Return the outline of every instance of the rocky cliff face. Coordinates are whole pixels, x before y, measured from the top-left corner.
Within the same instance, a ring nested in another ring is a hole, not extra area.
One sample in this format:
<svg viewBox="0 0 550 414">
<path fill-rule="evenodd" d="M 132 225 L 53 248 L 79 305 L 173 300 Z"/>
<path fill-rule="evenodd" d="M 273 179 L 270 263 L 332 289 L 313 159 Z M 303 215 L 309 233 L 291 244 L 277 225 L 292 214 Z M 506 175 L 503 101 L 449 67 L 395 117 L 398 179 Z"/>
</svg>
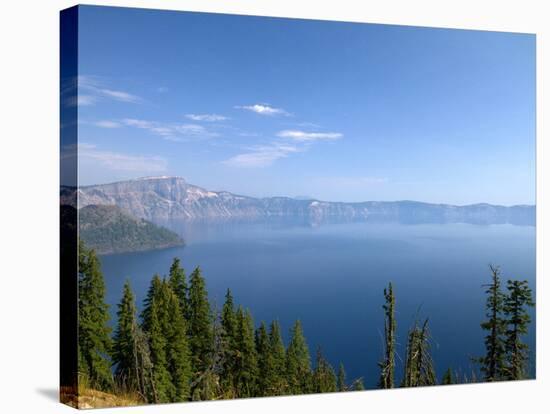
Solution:
<svg viewBox="0 0 550 414">
<path fill-rule="evenodd" d="M 329 202 L 314 200 L 302 200 L 285 197 L 253 198 L 225 192 L 210 191 L 188 183 L 181 177 L 153 177 L 101 185 L 87 186 L 78 188 L 78 203 L 79 209 L 88 205 L 115 205 L 125 210 L 134 216 L 153 221 L 180 219 L 200 220 L 219 219 L 260 219 L 280 217 L 302 218 L 315 223 L 338 221 L 395 221 L 407 223 L 434 223 L 457 222 L 490 224 L 505 223 L 535 225 L 535 206 L 514 206 L 510 207 L 481 204 L 458 206 L 443 204 L 433 204 L 409 201 L 383 202 L 370 201 L 357 203 Z M 65 197 L 70 197 L 69 191 L 65 191 Z"/>
<path fill-rule="evenodd" d="M 101 185 L 81 187 L 78 192 L 78 203 L 80 208 L 90 205 L 115 205 L 127 211 L 134 216 L 151 220 L 179 218 L 192 219 L 206 218 L 257 217 L 262 214 L 260 200 L 248 197 L 239 196 L 225 192 L 212 192 L 187 183 L 183 178 L 175 177 L 159 177 L 157 178 L 147 178 Z"/>
</svg>

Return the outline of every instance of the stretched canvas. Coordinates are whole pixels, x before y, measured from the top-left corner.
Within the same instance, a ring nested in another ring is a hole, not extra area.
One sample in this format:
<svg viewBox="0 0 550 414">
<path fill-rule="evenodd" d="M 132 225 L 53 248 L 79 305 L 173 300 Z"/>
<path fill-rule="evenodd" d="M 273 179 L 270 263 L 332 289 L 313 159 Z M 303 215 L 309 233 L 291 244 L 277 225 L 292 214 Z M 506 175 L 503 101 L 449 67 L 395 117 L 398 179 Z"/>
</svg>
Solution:
<svg viewBox="0 0 550 414">
<path fill-rule="evenodd" d="M 61 12 L 61 189 L 61 400 L 77 408 L 183 402 L 535 379 L 535 35 L 530 34 L 77 5 Z"/>
</svg>

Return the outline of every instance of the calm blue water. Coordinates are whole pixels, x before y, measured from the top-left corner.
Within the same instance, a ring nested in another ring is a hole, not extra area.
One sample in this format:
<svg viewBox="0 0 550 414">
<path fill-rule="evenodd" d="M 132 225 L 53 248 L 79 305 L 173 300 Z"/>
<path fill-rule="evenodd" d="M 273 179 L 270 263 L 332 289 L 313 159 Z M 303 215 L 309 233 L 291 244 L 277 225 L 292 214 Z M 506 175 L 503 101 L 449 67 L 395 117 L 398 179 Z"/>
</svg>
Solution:
<svg viewBox="0 0 550 414">
<path fill-rule="evenodd" d="M 301 319 L 313 358 L 318 344 L 335 367 L 342 361 L 350 379 L 364 377 L 367 388 L 375 387 L 378 377 L 377 363 L 382 352 L 383 310 L 383 289 L 390 280 L 394 285 L 398 326 L 399 355 L 403 357 L 407 331 L 416 317 L 429 317 L 433 344 L 433 355 L 439 378 L 448 366 L 466 373 L 471 372 L 470 357 L 482 355 L 483 349 L 483 334 L 479 327 L 484 313 L 484 295 L 482 285 L 490 280 L 488 263 L 501 265 L 504 278 L 528 279 L 534 292 L 535 282 L 535 227 L 500 225 L 440 224 L 413 225 L 360 223 L 323 225 L 318 227 L 279 223 L 223 223 L 207 225 L 180 223 L 170 225 L 186 238 L 186 247 L 143 253 L 102 256 L 102 262 L 107 284 L 107 299 L 114 317 L 125 279 L 130 279 L 140 306 L 153 273 L 166 274 L 173 257 L 180 256 L 188 275 L 194 267 L 200 265 L 206 278 L 212 303 L 221 308 L 226 288 L 231 288 L 236 301 L 251 310 L 256 322 L 279 319 L 288 340 L 288 331 L 295 319 Z M 534 351 L 535 334 L 533 321 L 528 341 Z M 398 361 L 398 378 L 404 363 Z"/>
</svg>

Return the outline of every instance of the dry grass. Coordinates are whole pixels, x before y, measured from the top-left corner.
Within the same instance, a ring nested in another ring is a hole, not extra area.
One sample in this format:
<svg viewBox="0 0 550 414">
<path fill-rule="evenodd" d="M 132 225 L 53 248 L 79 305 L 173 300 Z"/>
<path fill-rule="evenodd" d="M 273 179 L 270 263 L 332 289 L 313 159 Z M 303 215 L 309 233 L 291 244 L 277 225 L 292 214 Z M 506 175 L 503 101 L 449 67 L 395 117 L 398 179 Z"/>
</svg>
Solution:
<svg viewBox="0 0 550 414">
<path fill-rule="evenodd" d="M 78 390 L 74 387 L 63 387 L 60 391 L 60 398 L 61 402 L 75 408 L 82 409 L 101 408 L 116 407 L 133 406 L 145 404 L 138 394 L 120 389 L 115 389 L 113 394 L 96 390 L 91 387 L 85 377 L 79 378 Z"/>
<path fill-rule="evenodd" d="M 134 406 L 143 404 L 143 402 L 131 396 L 121 396 L 107 393 L 90 389 L 78 394 L 77 403 L 77 408 L 81 409 L 113 407 Z"/>
<path fill-rule="evenodd" d="M 134 396 L 127 395 L 123 396 L 111 394 L 91 389 L 87 389 L 78 393 L 78 395 L 72 394 L 67 390 L 62 390 L 61 395 L 61 401 L 66 404 L 75 408 L 82 409 L 118 407 L 142 405 L 144 402 Z"/>
</svg>

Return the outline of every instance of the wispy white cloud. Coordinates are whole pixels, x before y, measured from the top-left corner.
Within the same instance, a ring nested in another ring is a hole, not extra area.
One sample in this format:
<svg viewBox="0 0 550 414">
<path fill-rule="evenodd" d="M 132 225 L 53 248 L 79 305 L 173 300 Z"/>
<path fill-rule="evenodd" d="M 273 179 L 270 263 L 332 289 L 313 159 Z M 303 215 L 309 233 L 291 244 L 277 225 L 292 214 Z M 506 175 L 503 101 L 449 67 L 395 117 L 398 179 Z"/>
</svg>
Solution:
<svg viewBox="0 0 550 414">
<path fill-rule="evenodd" d="M 218 136 L 217 133 L 209 130 L 203 126 L 198 124 L 190 124 L 186 123 L 182 124 L 157 122 L 138 119 L 127 118 L 122 120 L 122 123 L 127 126 L 147 130 L 154 134 L 173 141 L 181 141 L 193 138 L 208 138 Z"/>
<path fill-rule="evenodd" d="M 204 135 L 213 136 L 214 133 L 210 132 L 204 127 L 202 125 L 192 124 L 183 124 L 179 125 L 174 125 L 174 129 L 178 132 L 184 135 Z"/>
<path fill-rule="evenodd" d="M 256 132 L 242 131 L 238 132 L 237 131 L 237 135 L 243 137 L 256 137 L 261 136 L 261 134 Z"/>
<path fill-rule="evenodd" d="M 138 119 L 135 119 L 127 118 L 122 120 L 122 121 L 125 125 L 139 128 L 144 129 L 149 129 L 153 127 L 153 123 L 152 122 Z"/>
<path fill-rule="evenodd" d="M 301 127 L 306 128 L 318 129 L 321 128 L 321 125 L 316 123 L 310 122 L 300 122 L 294 125 Z"/>
<path fill-rule="evenodd" d="M 276 135 L 281 138 L 287 138 L 287 140 L 279 140 L 271 142 L 270 144 L 244 148 L 245 151 L 222 162 L 226 165 L 236 167 L 266 167 L 271 165 L 278 160 L 299 152 L 306 152 L 316 141 L 327 141 L 336 140 L 342 138 L 344 134 L 333 132 L 309 132 L 298 130 L 283 130 Z"/>
<path fill-rule="evenodd" d="M 278 143 L 275 143 L 271 145 L 264 145 L 252 147 L 249 147 L 246 152 L 234 156 L 222 162 L 226 165 L 234 167 L 243 167 L 247 168 L 266 167 L 272 165 L 276 160 L 287 157 L 293 153 L 300 152 L 302 149 L 292 145 L 286 145 Z"/>
<path fill-rule="evenodd" d="M 89 106 L 93 105 L 97 102 L 97 98 L 91 95 L 79 94 L 75 103 L 74 98 L 70 104 L 72 106 L 77 106 L 75 105 L 82 106 Z"/>
<path fill-rule="evenodd" d="M 307 142 L 317 141 L 324 140 L 335 140 L 339 139 L 343 137 L 343 133 L 331 132 L 309 132 L 298 130 L 284 130 L 277 133 L 277 137 L 288 138 L 296 141 Z"/>
<path fill-rule="evenodd" d="M 77 152 L 74 153 L 77 153 L 81 151 L 93 150 L 97 148 L 98 147 L 94 144 L 83 142 L 81 142 L 77 144 L 71 144 L 66 147 L 72 149 L 73 149 Z"/>
<path fill-rule="evenodd" d="M 109 120 L 99 120 L 101 121 L 94 122 L 93 125 L 98 126 L 96 127 L 111 129 L 118 128 L 122 126 L 119 122 L 117 122 Z"/>
<path fill-rule="evenodd" d="M 270 116 L 290 116 L 291 114 L 285 110 L 281 108 L 277 108 L 272 106 L 268 104 L 253 104 L 255 105 L 241 106 L 235 106 L 236 109 L 242 109 L 250 111 L 261 115 Z"/>
<path fill-rule="evenodd" d="M 114 171 L 120 171 L 146 173 L 153 173 L 166 172 L 168 162 L 164 158 L 156 156 L 139 156 L 110 151 L 98 150 L 95 145 L 84 143 L 78 144 L 78 152 L 79 162 L 87 163 L 91 162 L 101 167 Z"/>
<path fill-rule="evenodd" d="M 218 122 L 228 120 L 229 118 L 225 116 L 216 114 L 186 114 L 185 117 L 191 120 L 195 121 L 214 122 Z"/>
<path fill-rule="evenodd" d="M 113 99 L 121 102 L 138 103 L 142 99 L 137 96 L 123 91 L 107 89 L 98 89 L 98 92 L 102 95 Z"/>
<path fill-rule="evenodd" d="M 129 103 L 138 103 L 144 101 L 139 96 L 120 90 L 112 89 L 105 86 L 103 82 L 94 77 L 81 75 L 76 78 L 76 81 L 65 83 L 62 93 L 66 98 L 66 106 L 91 106 L 103 100 L 111 100 Z"/>
</svg>

